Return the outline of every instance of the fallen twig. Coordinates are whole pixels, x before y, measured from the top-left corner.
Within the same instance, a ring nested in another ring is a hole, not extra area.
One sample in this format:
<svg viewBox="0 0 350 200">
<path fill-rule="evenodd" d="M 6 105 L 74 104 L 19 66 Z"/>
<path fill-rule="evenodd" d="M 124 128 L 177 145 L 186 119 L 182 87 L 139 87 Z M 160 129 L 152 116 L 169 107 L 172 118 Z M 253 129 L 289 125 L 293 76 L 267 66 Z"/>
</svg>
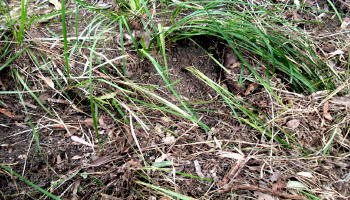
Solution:
<svg viewBox="0 0 350 200">
<path fill-rule="evenodd" d="M 237 161 L 237 162 L 224 177 L 223 180 L 218 182 L 217 185 L 220 188 L 225 188 L 230 185 L 231 184 L 229 184 L 231 180 L 233 180 L 234 177 L 238 174 L 237 172 L 242 168 L 245 163 L 246 159 L 241 159 Z"/>
</svg>

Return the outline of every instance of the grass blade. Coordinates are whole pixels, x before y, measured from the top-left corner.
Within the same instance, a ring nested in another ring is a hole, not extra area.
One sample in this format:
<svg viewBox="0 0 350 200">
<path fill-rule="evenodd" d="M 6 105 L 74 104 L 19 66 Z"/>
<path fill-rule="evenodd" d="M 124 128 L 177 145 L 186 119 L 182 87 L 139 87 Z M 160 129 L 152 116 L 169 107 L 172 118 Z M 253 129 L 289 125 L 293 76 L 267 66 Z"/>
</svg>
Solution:
<svg viewBox="0 0 350 200">
<path fill-rule="evenodd" d="M 47 191 L 35 184 L 30 181 L 19 174 L 15 172 L 10 168 L 5 165 L 1 164 L 0 165 L 0 166 L 11 174 L 17 177 L 21 180 L 25 182 L 27 184 L 31 186 L 44 194 L 49 197 L 56 200 L 60 200 L 60 198 Z"/>
<path fill-rule="evenodd" d="M 168 195 L 179 199 L 186 200 L 195 200 L 194 198 L 190 197 L 180 194 L 177 193 L 160 187 L 146 183 L 140 181 L 136 181 L 137 184 L 143 185 L 150 188 L 158 191 L 163 193 L 168 196 Z"/>
</svg>

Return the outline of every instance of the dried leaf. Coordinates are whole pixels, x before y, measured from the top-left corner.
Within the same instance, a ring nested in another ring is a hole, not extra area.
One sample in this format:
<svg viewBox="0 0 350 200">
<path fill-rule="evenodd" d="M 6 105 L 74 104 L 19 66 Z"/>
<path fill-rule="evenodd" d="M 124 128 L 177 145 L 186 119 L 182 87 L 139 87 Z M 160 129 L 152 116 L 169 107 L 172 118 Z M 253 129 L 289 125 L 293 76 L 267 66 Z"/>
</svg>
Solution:
<svg viewBox="0 0 350 200">
<path fill-rule="evenodd" d="M 269 194 L 264 193 L 260 192 L 254 192 L 254 195 L 257 196 L 258 200 L 276 200 L 274 197 Z"/>
<path fill-rule="evenodd" d="M 298 127 L 300 124 L 300 120 L 296 119 L 292 119 L 294 120 L 291 120 L 287 122 L 287 126 L 292 129 L 294 129 L 298 128 Z"/>
<path fill-rule="evenodd" d="M 56 10 L 61 10 L 61 3 L 57 0 L 49 0 L 50 3 L 54 5 Z"/>
<path fill-rule="evenodd" d="M 8 111 L 4 108 L 2 108 L 0 109 L 0 113 L 1 113 L 10 118 L 12 118 L 16 116 L 12 113 Z"/>
<path fill-rule="evenodd" d="M 58 154 L 56 158 L 56 163 L 58 164 L 62 163 L 62 160 L 60 155 Z"/>
<path fill-rule="evenodd" d="M 106 163 L 110 162 L 112 159 L 113 158 L 109 155 L 105 156 L 100 156 L 102 157 L 97 156 L 93 157 L 92 162 L 91 161 L 90 166 L 99 166 Z"/>
<path fill-rule="evenodd" d="M 309 188 L 304 184 L 298 181 L 289 181 L 286 186 L 288 188 L 295 189 L 304 190 L 308 190 Z"/>
<path fill-rule="evenodd" d="M 340 28 L 342 29 L 340 30 L 346 30 L 347 28 L 350 24 L 350 18 L 349 17 L 345 17 L 343 20 L 343 21 Z"/>
<path fill-rule="evenodd" d="M 165 196 L 164 196 L 159 199 L 160 200 L 171 200 L 169 197 Z"/>
<path fill-rule="evenodd" d="M 206 178 L 205 177 L 202 172 L 201 170 L 201 166 L 199 164 L 198 160 L 195 160 L 194 162 L 195 170 L 198 176 L 202 178 Z"/>
<path fill-rule="evenodd" d="M 223 158 L 232 158 L 230 159 L 240 160 L 244 158 L 244 156 L 238 153 L 229 152 L 223 151 L 222 151 L 218 153 L 218 157 L 219 156 Z"/>
<path fill-rule="evenodd" d="M 333 120 L 332 116 L 328 113 L 329 103 L 329 101 L 327 101 L 324 103 L 323 110 L 323 117 L 328 120 L 331 121 Z"/>
<path fill-rule="evenodd" d="M 172 155 L 169 153 L 165 154 L 161 154 L 163 155 L 159 157 L 154 161 L 157 162 L 161 162 L 165 160 L 166 159 Z"/>
<path fill-rule="evenodd" d="M 40 94 L 38 98 L 40 102 L 44 103 L 48 102 L 47 101 L 50 97 L 50 95 L 46 93 L 41 93 L 43 94 Z"/>
<path fill-rule="evenodd" d="M 94 127 L 94 122 L 92 118 L 88 118 L 84 120 L 84 122 L 87 126 Z"/>
<path fill-rule="evenodd" d="M 96 146 L 92 144 L 87 142 L 83 139 L 76 136 L 71 136 L 71 139 L 75 142 L 85 145 L 90 147 L 94 147 Z"/>
<path fill-rule="evenodd" d="M 257 84 L 258 83 L 251 83 L 248 87 L 246 91 L 245 92 L 246 97 L 248 95 L 256 88 Z"/>
<path fill-rule="evenodd" d="M 47 85 L 53 89 L 55 89 L 55 85 L 53 81 L 48 77 L 42 76 L 41 74 L 37 74 L 36 76 L 42 79 L 43 81 L 44 79 L 44 81 Z"/>
<path fill-rule="evenodd" d="M 160 168 L 164 167 L 168 167 L 173 165 L 173 162 L 171 161 L 163 161 L 159 162 L 154 162 L 152 163 L 152 167 Z"/>
<path fill-rule="evenodd" d="M 25 105 L 33 109 L 37 109 L 38 107 L 28 102 L 24 102 Z"/>
<path fill-rule="evenodd" d="M 297 175 L 309 178 L 313 178 L 313 175 L 309 172 L 298 172 Z"/>
<path fill-rule="evenodd" d="M 337 50 L 333 52 L 329 53 L 330 56 L 341 55 L 345 53 L 343 51 L 338 49 L 339 50 Z"/>
<path fill-rule="evenodd" d="M 108 128 L 104 120 L 104 118 L 106 117 L 102 116 L 98 119 L 98 123 L 100 127 L 101 126 L 103 129 L 107 129 Z"/>
<path fill-rule="evenodd" d="M 221 147 L 222 145 L 220 141 L 214 136 L 214 140 L 216 147 L 217 148 L 221 150 L 222 148 Z"/>
<path fill-rule="evenodd" d="M 76 155 L 71 158 L 73 160 L 78 160 L 84 157 L 82 156 Z"/>
<path fill-rule="evenodd" d="M 271 176 L 270 179 L 271 182 L 276 182 L 281 179 L 282 174 L 281 173 L 280 171 L 274 171 Z"/>
<path fill-rule="evenodd" d="M 65 129 L 65 126 L 62 124 L 54 124 L 53 123 L 52 128 L 59 129 Z"/>
<path fill-rule="evenodd" d="M 162 142 L 168 145 L 174 144 L 175 142 L 176 141 L 174 136 L 170 135 L 166 136 L 166 137 L 162 139 Z"/>
</svg>

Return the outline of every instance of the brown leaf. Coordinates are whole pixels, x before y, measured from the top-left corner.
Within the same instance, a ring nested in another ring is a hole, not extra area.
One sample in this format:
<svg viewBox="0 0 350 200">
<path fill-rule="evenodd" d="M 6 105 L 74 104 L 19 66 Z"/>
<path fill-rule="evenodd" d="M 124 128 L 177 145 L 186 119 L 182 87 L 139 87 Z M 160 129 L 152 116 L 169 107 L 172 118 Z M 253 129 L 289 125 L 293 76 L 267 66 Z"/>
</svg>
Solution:
<svg viewBox="0 0 350 200">
<path fill-rule="evenodd" d="M 42 79 L 43 81 L 44 79 L 44 81 L 47 85 L 53 89 L 55 89 L 55 85 L 53 81 L 48 77 L 42 76 L 41 74 L 37 74 L 36 76 Z"/>
<path fill-rule="evenodd" d="M 84 120 L 84 122 L 87 126 L 94 127 L 94 122 L 92 118 L 88 118 Z"/>
<path fill-rule="evenodd" d="M 107 195 L 107 194 L 102 193 L 100 194 L 103 200 L 122 200 L 122 198 L 116 197 L 111 195 Z"/>
<path fill-rule="evenodd" d="M 25 105 L 33 109 L 37 109 L 38 107 L 28 102 L 24 102 Z"/>
<path fill-rule="evenodd" d="M 46 93 L 41 93 L 43 94 L 40 94 L 38 98 L 41 103 L 46 103 L 47 101 L 50 97 L 50 95 Z"/>
<path fill-rule="evenodd" d="M 257 84 L 258 83 L 251 83 L 248 87 L 246 91 L 245 92 L 246 97 L 248 95 L 256 88 Z"/>
<path fill-rule="evenodd" d="M 202 178 L 204 178 L 205 177 L 201 170 L 201 167 L 198 161 L 199 160 L 195 160 L 194 162 L 195 170 L 198 176 Z"/>
<path fill-rule="evenodd" d="M 287 126 L 292 129 L 294 129 L 298 128 L 298 127 L 300 124 L 300 120 L 296 119 L 292 119 L 294 120 L 291 120 L 287 122 Z"/>
<path fill-rule="evenodd" d="M 167 135 L 169 136 L 164 137 L 162 140 L 163 143 L 169 145 L 174 144 L 176 141 L 175 137 L 171 135 Z"/>
<path fill-rule="evenodd" d="M 56 0 L 49 0 L 50 3 L 54 5 L 56 10 L 61 10 L 61 5 L 60 1 Z"/>
<path fill-rule="evenodd" d="M 90 143 L 79 137 L 75 136 L 71 136 L 71 140 L 72 140 L 77 143 L 85 145 L 91 147 L 95 147 L 97 146 Z"/>
<path fill-rule="evenodd" d="M 65 130 L 66 128 L 71 129 L 80 130 L 80 128 L 72 125 L 64 124 L 66 125 L 62 124 L 53 124 L 51 127 L 55 129 L 61 130 Z"/>
<path fill-rule="evenodd" d="M 0 113 L 1 113 L 10 118 L 12 118 L 16 116 L 12 113 L 8 111 L 4 108 L 2 108 L 0 109 Z"/>
<path fill-rule="evenodd" d="M 332 116 L 328 113 L 329 103 L 329 101 L 327 101 L 324 103 L 323 110 L 323 117 L 328 120 L 331 121 L 333 120 Z"/>
<path fill-rule="evenodd" d="M 82 158 L 83 158 L 83 156 L 77 155 L 74 156 L 70 159 L 74 160 L 78 160 Z"/>
<path fill-rule="evenodd" d="M 106 163 L 110 162 L 112 159 L 113 158 L 109 155 L 107 156 L 101 156 L 103 157 L 95 156 L 92 160 L 92 161 L 90 165 L 93 166 L 99 166 Z"/>
<path fill-rule="evenodd" d="M 159 199 L 160 200 L 172 200 L 168 197 L 164 196 Z"/>
<path fill-rule="evenodd" d="M 56 163 L 58 164 L 62 163 L 62 160 L 60 155 L 58 154 L 56 158 Z"/>
<path fill-rule="evenodd" d="M 107 123 L 106 125 L 104 118 L 105 120 L 105 116 L 102 115 L 98 120 L 98 122 L 99 126 L 103 128 L 103 129 L 107 129 L 108 128 Z"/>
<path fill-rule="evenodd" d="M 349 17 L 345 17 L 343 20 L 343 21 L 340 28 L 341 28 L 342 31 L 346 30 L 347 28 L 350 24 L 350 18 Z"/>
<path fill-rule="evenodd" d="M 226 151 L 221 151 L 216 154 L 220 157 L 225 158 L 229 158 L 233 159 L 238 160 L 244 159 L 244 155 L 237 153 L 230 152 Z"/>
<path fill-rule="evenodd" d="M 276 192 L 279 190 L 283 189 L 284 188 L 286 184 L 283 182 L 285 181 L 279 180 L 278 179 L 277 183 L 273 183 L 272 186 L 272 190 Z"/>
<path fill-rule="evenodd" d="M 275 198 L 271 195 L 266 193 L 256 192 L 254 192 L 254 195 L 258 197 L 258 200 L 276 200 L 276 198 Z"/>
</svg>

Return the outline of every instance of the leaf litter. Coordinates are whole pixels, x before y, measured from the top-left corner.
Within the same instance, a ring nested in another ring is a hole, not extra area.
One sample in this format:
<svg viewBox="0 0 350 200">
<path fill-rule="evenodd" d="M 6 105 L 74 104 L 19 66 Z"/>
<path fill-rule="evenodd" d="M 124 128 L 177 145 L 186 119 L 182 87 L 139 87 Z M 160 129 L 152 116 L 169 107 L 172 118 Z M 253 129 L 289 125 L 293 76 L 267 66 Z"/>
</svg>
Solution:
<svg viewBox="0 0 350 200">
<path fill-rule="evenodd" d="M 349 185 L 349 159 L 344 156 L 349 150 L 348 118 L 349 98 L 341 92 L 327 98 L 329 90 L 306 95 L 300 95 L 288 90 L 286 85 L 274 90 L 286 104 L 282 105 L 271 101 L 268 94 L 256 83 L 247 81 L 243 83 L 238 81 L 241 63 L 233 56 L 222 51 L 217 58 L 232 74 L 225 74 L 207 54 L 187 40 L 171 43 L 167 50 L 171 80 L 177 81 L 175 89 L 183 99 L 189 99 L 195 109 L 200 111 L 202 121 L 217 130 L 209 134 L 200 127 L 175 115 L 167 114 L 139 105 L 137 109 L 128 104 L 122 104 L 119 113 L 111 116 L 101 109 L 97 112 L 99 132 L 109 132 L 100 135 L 105 142 L 101 148 L 97 150 L 92 117 L 87 114 L 91 105 L 86 100 L 83 89 L 78 87 L 65 90 L 73 97 L 73 106 L 52 91 L 58 88 L 49 74 L 34 74 L 46 85 L 41 88 L 34 78 L 30 82 L 31 89 L 44 89 L 39 98 L 53 109 L 58 112 L 64 124 L 52 120 L 30 96 L 23 92 L 23 97 L 28 110 L 25 114 L 17 95 L 1 95 L 0 100 L 8 106 L 0 109 L 3 131 L 1 141 L 1 162 L 9 165 L 16 171 L 21 171 L 26 165 L 25 177 L 45 188 L 49 188 L 51 181 L 63 181 L 62 177 L 69 177 L 58 187 L 50 191 L 65 198 L 80 199 L 90 199 L 94 194 L 101 198 L 137 199 L 143 195 L 153 199 L 167 199 L 168 197 L 140 186 L 134 182 L 151 178 L 153 184 L 168 188 L 175 188 L 174 191 L 195 198 L 226 199 L 231 195 L 256 197 L 260 199 L 306 199 L 296 191 L 303 190 L 324 198 L 345 199 L 350 196 Z M 240 123 L 229 115 L 229 109 L 222 104 L 215 91 L 184 69 L 193 65 L 211 79 L 220 83 L 234 94 L 244 95 L 243 99 L 262 110 L 268 116 L 274 116 L 266 125 L 275 124 L 282 127 L 274 134 L 278 135 L 282 131 L 288 133 L 291 141 L 296 140 L 295 149 L 288 150 L 276 143 L 272 144 L 262 134 L 246 125 Z M 127 72 L 134 81 L 151 87 L 160 83 L 160 78 L 150 63 L 137 57 L 134 51 L 128 51 L 129 57 L 125 57 L 128 67 Z M 2 195 L 16 194 L 20 197 L 40 198 L 40 194 L 34 192 L 22 182 L 10 180 L 8 176 L 1 174 L 1 180 L 7 181 L 8 185 L 1 187 Z M 46 155 L 42 157 L 37 155 L 34 148 L 27 148 L 32 138 L 29 134 L 27 113 L 31 113 L 33 122 L 40 131 L 40 144 Z M 335 60 L 346 55 L 346 50 L 327 43 L 322 47 L 322 38 L 315 38 L 320 41 L 322 50 L 316 50 L 320 55 L 324 51 L 327 58 Z M 1 91 L 16 91 L 10 79 L 10 71 L 3 70 L 0 74 L 2 85 Z M 151 91 L 177 106 L 176 102 L 166 87 L 155 87 Z M 203 46 L 207 45 L 207 49 L 221 43 L 210 38 L 196 38 Z M 56 59 L 57 67 L 53 72 L 67 83 L 60 59 Z M 84 65 L 78 57 L 73 57 L 77 62 L 73 72 L 78 76 L 84 73 Z M 47 29 L 39 26 L 37 30 L 31 29 L 33 39 L 42 38 Z M 136 27 L 134 36 L 148 44 L 151 39 Z M 309 18 L 306 14 L 294 11 L 291 16 L 297 21 Z M 15 64 L 31 66 L 30 57 L 25 55 Z M 44 45 L 41 51 L 59 55 L 56 44 L 53 50 Z M 341 24 L 337 24 L 336 28 L 347 30 L 346 20 Z M 109 94 L 102 92 L 105 85 L 96 85 L 100 89 L 97 96 Z M 271 77 L 271 82 L 277 85 L 281 83 L 278 77 Z M 153 170 L 146 169 L 146 163 L 156 163 Z M 48 27 L 59 34 L 59 31 L 52 22 Z M 74 135 L 66 135 L 66 128 L 75 130 Z M 329 32 L 314 32 L 310 33 L 328 36 Z M 333 20 L 327 13 L 323 16 L 323 20 Z M 122 122 L 117 124 L 112 118 L 119 117 Z M 27 164 L 22 157 L 28 150 Z M 50 1 L 57 9 L 60 2 Z M 162 131 L 153 131 L 158 123 Z M 206 104 L 197 104 L 197 100 L 210 102 Z M 338 127 L 332 136 L 334 123 Z M 294 1 L 295 6 L 300 6 L 300 1 Z M 252 62 L 257 58 L 246 56 Z M 327 150 L 324 155 L 317 154 L 323 150 Z M 82 139 L 88 136 L 93 142 Z M 323 40 L 333 40 L 331 35 Z M 120 49 L 119 45 L 110 47 L 114 49 Z M 346 7 L 343 1 L 335 1 Z M 214 41 L 211 45 L 202 41 Z M 148 117 L 140 115 L 142 110 Z M 15 124 L 26 124 L 21 127 Z M 40 49 L 34 53 L 40 54 Z M 326 6 L 326 2 L 319 5 Z M 117 52 L 106 52 L 112 54 Z M 271 110 L 273 104 L 275 109 Z"/>
</svg>

